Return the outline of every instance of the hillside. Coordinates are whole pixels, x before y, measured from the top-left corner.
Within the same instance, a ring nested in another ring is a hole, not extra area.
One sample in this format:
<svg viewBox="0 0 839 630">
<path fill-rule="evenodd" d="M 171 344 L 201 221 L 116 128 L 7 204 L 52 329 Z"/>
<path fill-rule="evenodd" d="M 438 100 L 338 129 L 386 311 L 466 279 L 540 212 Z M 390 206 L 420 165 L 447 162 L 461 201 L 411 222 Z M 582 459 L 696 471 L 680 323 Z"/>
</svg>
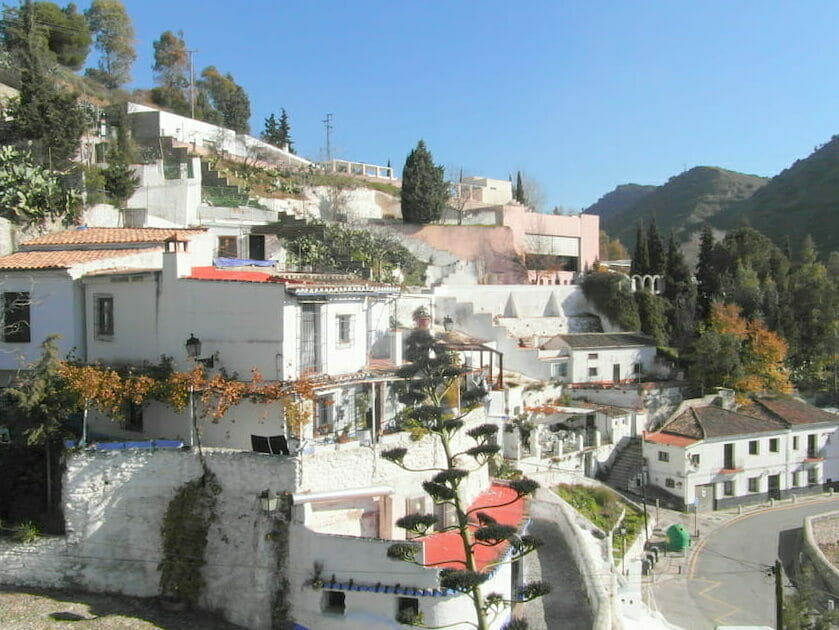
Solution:
<svg viewBox="0 0 839 630">
<path fill-rule="evenodd" d="M 619 238 L 632 252 L 635 241 L 635 232 L 638 221 L 655 217 L 660 234 L 667 235 L 672 229 L 680 241 L 688 241 L 693 233 L 698 231 L 703 222 L 711 220 L 726 207 L 751 196 L 766 183 L 768 179 L 712 167 L 699 166 L 673 177 L 669 181 L 641 199 L 628 209 L 618 215 L 604 220 L 602 226 L 610 236 Z"/>
<path fill-rule="evenodd" d="M 656 186 L 650 185 L 642 185 L 630 183 L 626 184 L 618 185 L 615 189 L 604 195 L 593 204 L 582 211 L 585 213 L 599 215 L 603 220 L 614 217 L 629 209 L 636 203 L 656 189 Z"/>
<path fill-rule="evenodd" d="M 766 235 L 782 248 L 788 236 L 795 253 L 805 235 L 809 234 L 814 238 L 821 257 L 839 249 L 839 215 L 836 210 L 839 203 L 839 136 L 836 136 L 805 159 L 796 161 L 793 165 L 776 176 L 751 197 L 732 205 L 716 216 L 712 222 L 719 229 L 731 229 L 745 222 Z"/>
</svg>

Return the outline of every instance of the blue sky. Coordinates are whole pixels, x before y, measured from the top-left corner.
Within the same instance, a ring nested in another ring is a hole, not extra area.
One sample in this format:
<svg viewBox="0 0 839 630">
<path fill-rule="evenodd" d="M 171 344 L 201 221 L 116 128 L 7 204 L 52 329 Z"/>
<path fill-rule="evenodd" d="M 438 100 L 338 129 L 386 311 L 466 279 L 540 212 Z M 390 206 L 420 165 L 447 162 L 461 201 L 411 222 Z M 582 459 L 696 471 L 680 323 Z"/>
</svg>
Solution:
<svg viewBox="0 0 839 630">
<path fill-rule="evenodd" d="M 712 165 L 770 177 L 836 134 L 839 4 L 835 0 L 788 2 L 769 0 L 554 1 L 374 0 L 247 0 L 237 3 L 208 0 L 122 0 L 134 22 L 139 57 L 134 69 L 134 87 L 151 87 L 152 42 L 165 30 L 183 30 L 189 47 L 197 49 L 196 68 L 212 65 L 233 75 L 251 97 L 253 132 L 261 131 L 265 116 L 286 107 L 299 154 L 313 158 L 322 157 L 325 144 L 323 118 L 332 112 L 335 157 L 401 167 L 409 150 L 423 137 L 438 163 L 476 175 L 503 178 L 520 170 L 540 185 L 546 211 L 556 205 L 580 210 L 620 183 L 660 184 L 692 165 Z"/>
</svg>

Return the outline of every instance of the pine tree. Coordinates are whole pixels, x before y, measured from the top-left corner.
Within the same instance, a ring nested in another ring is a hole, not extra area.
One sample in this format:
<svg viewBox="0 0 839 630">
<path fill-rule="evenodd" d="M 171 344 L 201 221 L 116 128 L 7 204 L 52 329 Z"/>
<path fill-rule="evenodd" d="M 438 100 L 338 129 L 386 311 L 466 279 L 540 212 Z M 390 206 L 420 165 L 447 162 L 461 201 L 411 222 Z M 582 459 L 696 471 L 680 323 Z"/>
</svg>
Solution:
<svg viewBox="0 0 839 630">
<path fill-rule="evenodd" d="M 639 221 L 636 230 L 636 240 L 635 249 L 631 264 L 631 275 L 645 275 L 650 273 L 650 263 L 648 247 L 648 241 L 645 234 L 643 224 Z"/>
<path fill-rule="evenodd" d="M 440 219 L 448 197 L 448 187 L 444 179 L 444 168 L 434 164 L 432 155 L 427 149 L 424 141 L 420 140 L 408 156 L 403 169 L 403 181 L 401 194 L 403 221 L 409 223 L 426 224 Z"/>
<path fill-rule="evenodd" d="M 670 335 L 671 343 L 678 348 L 683 349 L 688 346 L 693 336 L 695 327 L 695 311 L 696 289 L 691 275 L 681 250 L 675 238 L 675 234 L 671 232 L 668 245 L 664 277 L 664 287 L 663 294 L 668 302 L 667 315 L 670 325 Z"/>
<path fill-rule="evenodd" d="M 137 56 L 134 46 L 134 27 L 121 1 L 117 0 L 94 0 L 85 14 L 95 39 L 95 46 L 101 53 L 98 68 L 87 70 L 86 74 L 101 82 L 108 87 L 115 88 L 131 81 L 131 68 Z"/>
<path fill-rule="evenodd" d="M 654 216 L 650 221 L 649 227 L 647 229 L 647 245 L 649 261 L 649 274 L 662 274 L 664 270 L 666 262 L 664 247 L 657 228 Z"/>
</svg>

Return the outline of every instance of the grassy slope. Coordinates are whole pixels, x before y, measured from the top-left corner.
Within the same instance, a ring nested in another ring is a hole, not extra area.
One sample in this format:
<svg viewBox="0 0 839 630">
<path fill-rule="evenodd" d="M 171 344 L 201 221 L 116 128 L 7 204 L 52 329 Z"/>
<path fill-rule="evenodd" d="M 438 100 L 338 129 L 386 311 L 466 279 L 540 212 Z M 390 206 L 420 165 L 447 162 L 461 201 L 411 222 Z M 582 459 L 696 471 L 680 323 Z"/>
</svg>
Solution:
<svg viewBox="0 0 839 630">
<path fill-rule="evenodd" d="M 651 185 L 630 184 L 626 184 L 618 185 L 615 189 L 604 195 L 596 202 L 583 211 L 588 214 L 596 214 L 600 216 L 602 220 L 611 219 L 630 209 L 635 204 L 654 191 L 658 187 Z"/>
</svg>

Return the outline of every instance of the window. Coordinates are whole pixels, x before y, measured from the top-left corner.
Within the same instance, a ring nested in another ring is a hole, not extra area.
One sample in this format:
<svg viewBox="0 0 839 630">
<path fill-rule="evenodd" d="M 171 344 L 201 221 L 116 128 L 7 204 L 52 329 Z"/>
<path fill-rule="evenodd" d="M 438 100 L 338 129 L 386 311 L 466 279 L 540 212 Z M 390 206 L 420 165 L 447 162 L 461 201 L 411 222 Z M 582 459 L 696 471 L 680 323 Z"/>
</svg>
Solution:
<svg viewBox="0 0 839 630">
<path fill-rule="evenodd" d="M 418 598 L 406 597 L 397 597 L 397 606 L 396 621 L 403 624 L 413 624 L 417 622 L 421 622 L 421 617 L 419 611 L 419 602 Z"/>
<path fill-rule="evenodd" d="M 808 484 L 813 485 L 818 484 L 818 469 L 814 467 L 807 470 L 808 476 Z"/>
<path fill-rule="evenodd" d="M 596 367 L 591 367 L 588 369 L 588 373 L 589 377 L 597 377 L 598 375 L 598 368 Z"/>
<path fill-rule="evenodd" d="M 792 473 L 792 486 L 795 487 L 799 487 L 801 482 L 800 474 L 800 470 Z"/>
<path fill-rule="evenodd" d="M 734 482 L 735 481 L 732 480 L 723 482 L 723 492 L 725 496 L 734 496 Z"/>
<path fill-rule="evenodd" d="M 30 343 L 30 292 L 3 292 L 3 338 L 5 342 L 22 343 Z"/>
<path fill-rule="evenodd" d="M 327 590 L 323 592 L 321 608 L 324 613 L 337 614 L 341 615 L 345 614 L 346 606 L 346 594 L 341 591 L 335 591 Z"/>
<path fill-rule="evenodd" d="M 560 378 L 567 378 L 568 368 L 567 362 L 560 362 L 556 363 L 551 363 L 551 377 L 555 379 Z"/>
<path fill-rule="evenodd" d="M 340 346 L 348 346 L 352 344 L 354 336 L 354 315 L 339 315 L 336 317 L 337 327 L 337 344 Z"/>
<path fill-rule="evenodd" d="M 333 422 L 334 400 L 333 396 L 326 396 L 321 398 L 317 399 L 316 404 L 315 429 L 316 433 L 320 435 L 328 434 L 333 432 Z"/>
<path fill-rule="evenodd" d="M 237 237 L 233 236 L 218 236 L 218 246 L 217 257 L 222 258 L 234 258 L 238 257 L 238 248 Z"/>
<path fill-rule="evenodd" d="M 666 478 L 665 481 L 665 487 L 668 488 L 673 488 L 675 487 L 675 483 L 674 479 L 670 478 Z"/>
<path fill-rule="evenodd" d="M 769 440 L 769 451 L 777 453 L 779 449 L 779 442 L 778 438 L 773 438 Z"/>
<path fill-rule="evenodd" d="M 691 454 L 690 457 L 690 464 L 693 466 L 699 466 L 700 462 L 700 455 L 698 454 Z"/>
<path fill-rule="evenodd" d="M 598 353 L 588 353 L 588 357 L 586 357 L 590 360 L 597 360 L 598 358 Z"/>
<path fill-rule="evenodd" d="M 724 444 L 724 463 L 723 467 L 727 470 L 731 470 L 735 468 L 734 453 L 734 443 Z"/>
<path fill-rule="evenodd" d="M 658 451 L 658 461 L 667 462 L 669 462 L 669 453 L 665 451 Z"/>
<path fill-rule="evenodd" d="M 749 441 L 749 454 L 751 455 L 755 455 L 759 454 L 759 441 L 755 440 L 751 440 L 753 441 Z"/>
<path fill-rule="evenodd" d="M 754 493 L 759 491 L 759 477 L 752 477 L 748 479 L 748 491 Z"/>
<path fill-rule="evenodd" d="M 792 443 L 792 449 L 794 450 L 798 450 L 799 448 L 799 436 L 793 436 Z"/>
<path fill-rule="evenodd" d="M 98 295 L 94 295 L 94 336 L 97 338 L 110 338 L 114 335 L 113 300 L 113 296 Z"/>
<path fill-rule="evenodd" d="M 807 457 L 813 459 L 811 458 L 816 458 L 819 456 L 819 452 L 817 442 L 817 434 L 808 434 L 807 439 Z"/>
</svg>

